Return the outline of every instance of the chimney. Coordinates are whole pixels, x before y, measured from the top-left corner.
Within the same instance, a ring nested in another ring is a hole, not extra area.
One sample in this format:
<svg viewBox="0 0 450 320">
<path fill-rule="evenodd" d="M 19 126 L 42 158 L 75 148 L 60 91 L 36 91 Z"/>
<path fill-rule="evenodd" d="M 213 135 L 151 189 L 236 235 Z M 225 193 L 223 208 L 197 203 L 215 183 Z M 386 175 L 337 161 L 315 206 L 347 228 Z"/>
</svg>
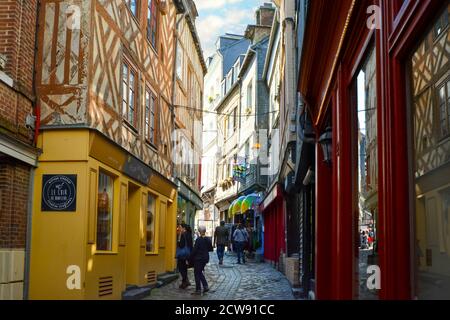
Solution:
<svg viewBox="0 0 450 320">
<path fill-rule="evenodd" d="M 256 18 L 256 25 L 248 25 L 245 35 L 246 38 L 250 39 L 252 44 L 258 43 L 260 41 L 266 36 L 270 36 L 271 28 L 275 14 L 275 7 L 273 7 L 271 3 L 265 3 L 258 8 L 255 14 Z"/>
<path fill-rule="evenodd" d="M 257 9 L 256 14 L 256 25 L 263 26 L 272 26 L 273 18 L 274 20 L 275 9 L 272 5 L 271 3 L 265 3 Z"/>
</svg>

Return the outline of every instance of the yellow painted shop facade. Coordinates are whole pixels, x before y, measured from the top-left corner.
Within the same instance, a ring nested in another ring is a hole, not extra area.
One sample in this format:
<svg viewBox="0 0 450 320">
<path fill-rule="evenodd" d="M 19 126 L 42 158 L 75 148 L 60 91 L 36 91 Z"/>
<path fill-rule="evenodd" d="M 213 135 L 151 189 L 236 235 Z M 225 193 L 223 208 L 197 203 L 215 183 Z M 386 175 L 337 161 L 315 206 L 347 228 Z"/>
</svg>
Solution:
<svg viewBox="0 0 450 320">
<path fill-rule="evenodd" d="M 39 146 L 44 152 L 39 159 L 39 165 L 35 176 L 31 250 L 30 281 L 30 299 L 120 299 L 127 285 L 143 286 L 156 282 L 156 275 L 175 270 L 177 186 L 93 129 L 59 130 L 43 131 L 39 138 Z M 78 270 L 80 277 L 80 288 L 76 287 Z"/>
</svg>

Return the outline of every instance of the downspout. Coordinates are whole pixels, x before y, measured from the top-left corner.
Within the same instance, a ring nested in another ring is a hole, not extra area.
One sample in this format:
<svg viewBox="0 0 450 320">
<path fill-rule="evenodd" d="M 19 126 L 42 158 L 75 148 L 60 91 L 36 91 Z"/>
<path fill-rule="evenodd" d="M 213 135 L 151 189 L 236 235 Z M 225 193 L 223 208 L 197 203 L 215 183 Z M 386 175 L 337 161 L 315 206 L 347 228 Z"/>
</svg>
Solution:
<svg viewBox="0 0 450 320">
<path fill-rule="evenodd" d="M 35 172 L 35 168 L 31 168 L 30 173 L 30 177 L 28 190 L 27 217 L 26 242 L 24 268 L 24 276 L 23 297 L 24 301 L 29 299 L 30 266 L 31 248 L 32 219 L 33 207 L 33 195 Z M 39 17 L 41 5 L 41 1 L 37 1 L 36 5 L 35 34 L 34 60 L 33 69 L 33 80 L 32 89 L 34 99 L 32 103 L 36 118 L 35 125 L 34 139 L 33 143 L 36 147 L 40 124 L 40 109 L 36 101 L 37 100 L 36 83 L 36 69 L 38 45 Z M 37 160 L 36 165 L 37 167 Z"/>
</svg>

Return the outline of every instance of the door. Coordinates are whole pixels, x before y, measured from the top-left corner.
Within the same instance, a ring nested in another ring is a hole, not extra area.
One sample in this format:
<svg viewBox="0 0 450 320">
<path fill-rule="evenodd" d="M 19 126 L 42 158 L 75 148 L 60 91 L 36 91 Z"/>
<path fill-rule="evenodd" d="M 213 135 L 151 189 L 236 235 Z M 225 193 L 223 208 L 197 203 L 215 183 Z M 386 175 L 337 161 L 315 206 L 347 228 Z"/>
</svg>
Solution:
<svg viewBox="0 0 450 320">
<path fill-rule="evenodd" d="M 126 222 L 126 285 L 139 285 L 139 255 L 140 245 L 139 238 L 140 232 L 139 232 L 141 208 L 140 207 L 140 191 L 139 187 L 129 184 L 128 190 Z"/>
</svg>

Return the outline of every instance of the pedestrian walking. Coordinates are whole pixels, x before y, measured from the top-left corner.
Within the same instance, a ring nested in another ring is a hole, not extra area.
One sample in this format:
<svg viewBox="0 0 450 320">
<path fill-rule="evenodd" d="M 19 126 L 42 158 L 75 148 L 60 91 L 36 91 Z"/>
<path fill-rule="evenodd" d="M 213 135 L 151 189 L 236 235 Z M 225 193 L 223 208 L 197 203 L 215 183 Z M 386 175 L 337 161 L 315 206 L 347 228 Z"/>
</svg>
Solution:
<svg viewBox="0 0 450 320">
<path fill-rule="evenodd" d="M 237 229 L 237 225 L 235 224 L 234 223 L 231 227 L 230 242 L 231 240 L 231 252 L 233 253 L 237 253 L 236 248 L 233 236 L 236 229 Z"/>
<path fill-rule="evenodd" d="M 374 237 L 374 233 L 372 229 L 369 229 L 368 236 L 368 244 L 369 248 L 373 248 Z"/>
<path fill-rule="evenodd" d="M 361 249 L 367 249 L 368 247 L 368 238 L 366 234 L 366 231 L 362 231 L 361 238 Z"/>
<path fill-rule="evenodd" d="M 179 271 L 182 278 L 182 282 L 179 287 L 181 289 L 185 289 L 191 285 L 188 279 L 188 260 L 193 249 L 192 230 L 189 225 L 183 224 L 185 225 L 180 225 L 180 237 L 177 246 L 177 266 Z"/>
<path fill-rule="evenodd" d="M 215 229 L 214 238 L 214 245 L 217 249 L 217 255 L 219 260 L 219 264 L 222 265 L 224 256 L 225 248 L 228 244 L 229 232 L 228 228 L 225 227 L 225 221 L 221 221 L 219 226 Z"/>
<path fill-rule="evenodd" d="M 200 234 L 200 235 L 195 242 L 194 248 L 193 248 L 190 259 L 194 267 L 194 271 L 196 287 L 196 292 L 192 293 L 197 295 L 201 294 L 201 286 L 203 286 L 203 294 L 209 291 L 208 284 L 204 274 L 204 269 L 206 265 L 209 261 L 209 252 L 213 251 L 211 240 L 205 236 L 206 232 L 206 227 L 202 226 L 197 228 Z"/>
<path fill-rule="evenodd" d="M 242 261 L 245 265 L 245 260 L 244 249 L 249 239 L 249 236 L 242 224 L 238 224 L 238 226 L 233 235 L 234 244 L 236 248 L 237 254 L 238 264 L 241 264 L 241 258 L 242 256 Z"/>
</svg>

